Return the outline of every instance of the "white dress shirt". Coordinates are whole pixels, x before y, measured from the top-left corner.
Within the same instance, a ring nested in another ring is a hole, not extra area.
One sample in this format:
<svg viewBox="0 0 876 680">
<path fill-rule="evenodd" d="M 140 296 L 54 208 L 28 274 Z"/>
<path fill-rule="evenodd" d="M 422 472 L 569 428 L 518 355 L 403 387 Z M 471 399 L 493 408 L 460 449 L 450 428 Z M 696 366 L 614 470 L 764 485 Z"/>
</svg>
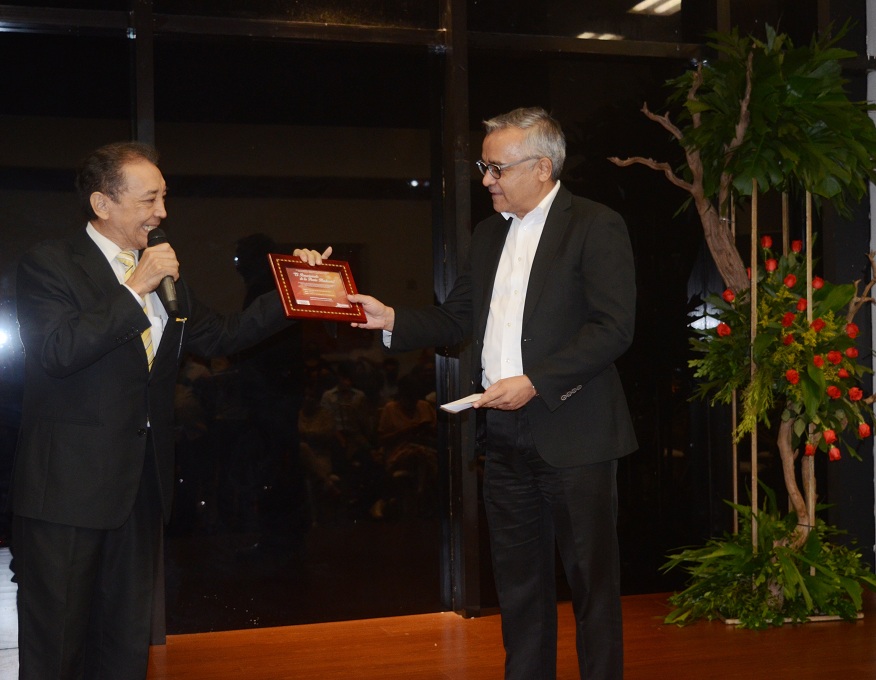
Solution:
<svg viewBox="0 0 876 680">
<path fill-rule="evenodd" d="M 167 313 L 157 297 L 157 293 L 153 292 L 142 298 L 131 288 L 124 283 L 125 266 L 115 258 L 122 249 L 112 241 L 96 230 L 89 221 L 86 230 L 88 234 L 100 249 L 112 267 L 120 283 L 126 287 L 141 306 L 145 303 L 148 316 L 151 324 L 152 342 L 156 352 L 160 342 L 167 319 Z M 139 259 L 139 254 L 135 249 L 135 266 Z"/>
<path fill-rule="evenodd" d="M 482 384 L 485 389 L 501 379 L 523 375 L 522 351 L 521 346 L 523 312 L 531 269 L 547 215 L 560 186 L 558 181 L 551 192 L 532 210 L 521 219 L 511 213 L 501 213 L 506 218 L 512 218 L 494 281 L 482 354 L 483 377 Z"/>
</svg>

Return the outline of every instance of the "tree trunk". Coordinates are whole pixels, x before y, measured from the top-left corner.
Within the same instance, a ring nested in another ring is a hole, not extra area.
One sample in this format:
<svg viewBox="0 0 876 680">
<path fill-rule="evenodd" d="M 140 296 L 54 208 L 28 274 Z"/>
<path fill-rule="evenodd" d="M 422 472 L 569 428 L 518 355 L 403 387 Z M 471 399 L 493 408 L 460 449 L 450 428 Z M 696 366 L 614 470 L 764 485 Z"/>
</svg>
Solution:
<svg viewBox="0 0 876 680">
<path fill-rule="evenodd" d="M 790 547 L 795 550 L 801 547 L 807 540 L 810 530 L 807 505 L 797 483 L 795 462 L 796 454 L 792 447 L 792 441 L 795 419 L 781 422 L 778 435 L 778 444 L 782 465 L 785 484 L 791 505 L 798 518 L 798 524 L 793 534 L 793 538 Z"/>
</svg>

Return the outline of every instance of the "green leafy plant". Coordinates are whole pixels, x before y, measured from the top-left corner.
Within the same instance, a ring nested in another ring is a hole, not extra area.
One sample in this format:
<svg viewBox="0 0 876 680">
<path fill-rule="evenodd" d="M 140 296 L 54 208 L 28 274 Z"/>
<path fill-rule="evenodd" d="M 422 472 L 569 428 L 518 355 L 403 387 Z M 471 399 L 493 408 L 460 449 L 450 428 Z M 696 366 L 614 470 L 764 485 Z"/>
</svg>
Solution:
<svg viewBox="0 0 876 680">
<path fill-rule="evenodd" d="M 819 520 L 799 550 L 789 547 L 798 519 L 796 513 L 782 515 L 778 512 L 775 494 L 762 484 L 765 498 L 763 508 L 755 515 L 749 506 L 734 506 L 744 520 L 739 533 L 712 540 L 702 547 L 690 548 L 671 555 L 662 568 L 663 572 L 676 568 L 684 568 L 690 576 L 686 589 L 671 596 L 669 602 L 675 608 L 665 619 L 669 624 L 686 625 L 700 619 L 736 620 L 741 627 L 760 629 L 791 623 L 802 623 L 817 615 L 834 616 L 853 621 L 861 609 L 863 588 L 876 589 L 876 578 L 853 545 L 848 547 L 827 540 L 842 533 Z M 753 546 L 751 532 L 752 520 L 757 522 L 757 543 Z"/>
<path fill-rule="evenodd" d="M 684 151 L 685 163 L 676 169 L 667 162 L 639 156 L 622 159 L 614 157 L 608 160 L 622 167 L 641 164 L 663 173 L 670 182 L 688 192 L 701 220 L 709 249 L 725 283 L 737 292 L 749 287 L 745 266 L 734 241 L 729 219 L 732 200 L 753 195 L 755 183 L 759 192 L 774 190 L 798 194 L 807 191 L 832 203 L 841 213 L 868 193 L 869 182 L 876 181 L 876 127 L 868 114 L 876 106 L 848 99 L 840 61 L 854 57 L 856 53 L 836 47 L 846 30 L 845 26 L 834 37 L 814 38 L 807 46 L 795 47 L 789 37 L 766 25 L 766 40 L 741 35 L 736 31 L 710 34 L 710 45 L 722 58 L 706 61 L 667 84 L 673 89 L 667 101 L 671 109 L 681 108 L 675 123 L 668 112 L 659 116 L 644 105 L 642 112 L 673 136 Z"/>
<path fill-rule="evenodd" d="M 683 108 L 682 145 L 698 152 L 703 161 L 703 188 L 706 195 L 719 195 L 723 180 L 730 178 L 736 196 L 751 196 L 754 179 L 760 191 L 790 191 L 803 188 L 830 200 L 839 211 L 846 212 L 849 204 L 867 195 L 869 181 L 876 181 L 876 166 L 872 160 L 876 149 L 876 129 L 866 112 L 874 107 L 865 102 L 850 102 L 843 88 L 848 83 L 842 76 L 841 61 L 854 57 L 856 53 L 836 47 L 849 27 L 796 48 L 787 34 L 779 34 L 767 24 L 765 40 L 740 35 L 736 29 L 728 33 L 711 33 L 709 44 L 721 57 L 708 62 L 700 72 L 688 72 L 669 83 L 675 91 L 668 101 Z M 740 123 L 745 126 L 744 135 L 728 148 L 728 140 L 734 140 Z M 697 96 L 688 96 L 693 88 Z"/>
</svg>

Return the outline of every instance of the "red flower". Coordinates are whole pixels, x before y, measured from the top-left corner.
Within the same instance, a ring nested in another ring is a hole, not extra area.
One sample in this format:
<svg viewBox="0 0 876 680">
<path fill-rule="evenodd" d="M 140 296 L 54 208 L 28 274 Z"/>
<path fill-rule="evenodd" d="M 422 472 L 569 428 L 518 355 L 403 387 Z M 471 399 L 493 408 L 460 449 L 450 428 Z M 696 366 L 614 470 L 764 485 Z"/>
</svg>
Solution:
<svg viewBox="0 0 876 680">
<path fill-rule="evenodd" d="M 731 303 L 735 300 L 735 295 L 733 291 L 728 288 L 723 292 L 722 297 L 726 303 Z"/>
<path fill-rule="evenodd" d="M 836 350 L 828 351 L 827 358 L 832 364 L 837 365 L 841 363 L 842 359 L 842 354 Z"/>
<path fill-rule="evenodd" d="M 814 289 L 821 289 L 824 285 L 824 280 L 820 277 L 815 277 L 813 278 L 812 285 Z"/>
<path fill-rule="evenodd" d="M 793 312 L 788 312 L 784 314 L 784 315 L 781 323 L 783 327 L 790 327 L 794 323 L 796 316 Z"/>
<path fill-rule="evenodd" d="M 806 310 L 807 306 L 807 300 L 804 298 L 800 298 L 797 303 L 796 308 L 798 311 L 802 312 Z"/>
<path fill-rule="evenodd" d="M 854 359 L 858 357 L 858 350 L 854 347 L 850 347 L 845 351 L 845 355 L 849 358 Z"/>
<path fill-rule="evenodd" d="M 862 390 L 858 387 L 853 387 L 849 389 L 848 396 L 851 401 L 858 401 L 862 399 L 863 395 Z"/>
<path fill-rule="evenodd" d="M 791 345 L 794 341 L 794 337 L 793 334 L 788 334 L 783 337 L 783 344 L 787 346 Z"/>
<path fill-rule="evenodd" d="M 792 274 L 788 274 L 784 279 L 785 286 L 789 288 L 793 288 L 796 284 L 797 280 L 796 276 Z"/>
<path fill-rule="evenodd" d="M 826 323 L 819 317 L 812 322 L 811 327 L 816 333 L 821 331 L 825 327 Z"/>
<path fill-rule="evenodd" d="M 853 323 L 847 324 L 845 329 L 848 336 L 853 339 L 857 337 L 859 333 L 859 329 L 857 325 Z"/>
<path fill-rule="evenodd" d="M 775 271 L 778 267 L 778 262 L 775 258 L 770 258 L 765 261 L 765 267 L 766 271 L 771 273 Z"/>
<path fill-rule="evenodd" d="M 810 442 L 805 445 L 804 455 L 809 456 L 814 456 L 816 452 L 816 446 Z"/>
<path fill-rule="evenodd" d="M 841 454 L 840 449 L 834 446 L 830 448 L 829 453 L 828 451 L 830 461 L 837 461 L 841 459 Z"/>
<path fill-rule="evenodd" d="M 823 431 L 823 437 L 826 444 L 828 445 L 832 444 L 837 441 L 837 436 L 834 430 L 830 429 Z"/>
<path fill-rule="evenodd" d="M 761 237 L 761 246 L 766 249 L 771 248 L 773 243 L 772 239 L 769 235 L 765 235 Z"/>
<path fill-rule="evenodd" d="M 798 253 L 802 252 L 803 246 L 803 240 L 793 240 L 791 243 L 791 248 L 793 252 Z"/>
<path fill-rule="evenodd" d="M 841 368 L 838 372 L 838 376 L 841 378 L 846 379 L 844 378 L 849 378 L 849 373 L 845 368 Z"/>
<path fill-rule="evenodd" d="M 786 371 L 785 377 L 791 384 L 795 385 L 799 383 L 799 375 L 797 371 L 793 369 L 790 369 Z"/>
<path fill-rule="evenodd" d="M 731 334 L 731 330 L 730 326 L 723 322 L 719 323 L 716 329 L 717 334 L 722 337 L 726 337 Z"/>
<path fill-rule="evenodd" d="M 826 391 L 828 395 L 831 399 L 839 399 L 842 395 L 842 391 L 836 386 L 832 385 L 828 386 Z"/>
<path fill-rule="evenodd" d="M 865 438 L 871 435 L 871 429 L 868 423 L 863 422 L 858 425 L 858 433 L 861 438 Z"/>
<path fill-rule="evenodd" d="M 821 368 L 824 364 L 824 360 L 822 356 L 820 355 L 815 355 L 813 358 L 813 363 L 816 367 Z"/>
<path fill-rule="evenodd" d="M 750 281 L 751 277 L 751 269 L 752 268 L 748 267 L 746 269 L 747 275 L 747 277 Z"/>
</svg>

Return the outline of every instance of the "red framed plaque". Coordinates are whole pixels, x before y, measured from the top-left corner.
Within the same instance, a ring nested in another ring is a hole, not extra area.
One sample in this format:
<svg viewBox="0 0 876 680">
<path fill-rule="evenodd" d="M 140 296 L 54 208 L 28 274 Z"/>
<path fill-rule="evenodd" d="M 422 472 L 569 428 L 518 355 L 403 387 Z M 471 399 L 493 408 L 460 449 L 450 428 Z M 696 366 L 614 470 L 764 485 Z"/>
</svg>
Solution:
<svg viewBox="0 0 876 680">
<path fill-rule="evenodd" d="M 323 260 L 322 264 L 312 266 L 289 254 L 268 254 L 273 275 L 288 318 L 313 318 L 325 320 L 357 322 L 366 323 L 367 319 L 361 305 L 352 303 L 347 300 L 347 294 L 356 294 L 357 290 L 348 263 L 344 261 L 330 260 Z"/>
</svg>

